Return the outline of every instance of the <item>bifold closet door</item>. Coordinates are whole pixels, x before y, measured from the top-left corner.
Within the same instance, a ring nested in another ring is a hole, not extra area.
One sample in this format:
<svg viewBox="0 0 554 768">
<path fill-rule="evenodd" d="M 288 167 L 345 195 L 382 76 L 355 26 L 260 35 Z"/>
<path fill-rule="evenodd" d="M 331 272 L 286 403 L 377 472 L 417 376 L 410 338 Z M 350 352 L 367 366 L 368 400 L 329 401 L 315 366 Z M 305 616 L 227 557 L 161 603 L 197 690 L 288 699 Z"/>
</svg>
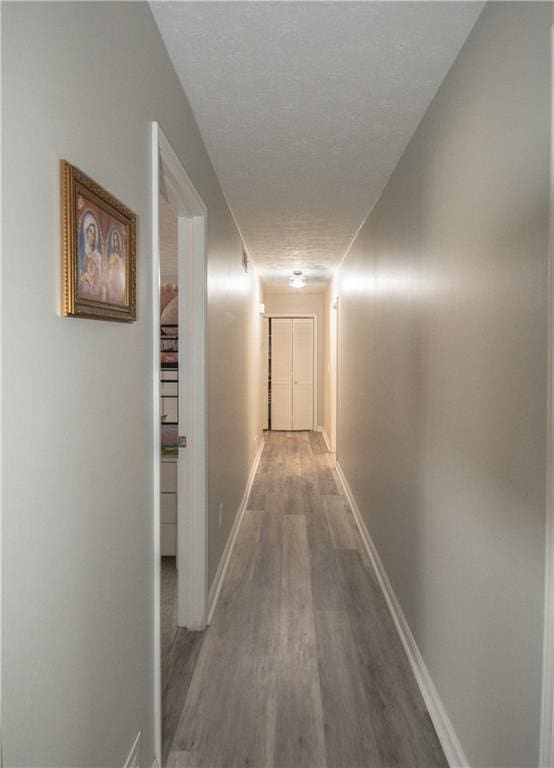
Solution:
<svg viewBox="0 0 554 768">
<path fill-rule="evenodd" d="M 293 361 L 292 430 L 311 430 L 315 427 L 313 421 L 314 397 L 314 347 L 313 318 L 293 318 L 292 322 L 293 344 Z"/>
<path fill-rule="evenodd" d="M 312 430 L 314 426 L 313 422 L 314 390 L 314 324 L 312 318 L 272 318 L 271 323 L 271 430 Z"/>
<path fill-rule="evenodd" d="M 271 430 L 292 430 L 292 379 L 293 351 L 292 320 L 288 318 L 272 318 L 271 323 Z"/>
</svg>

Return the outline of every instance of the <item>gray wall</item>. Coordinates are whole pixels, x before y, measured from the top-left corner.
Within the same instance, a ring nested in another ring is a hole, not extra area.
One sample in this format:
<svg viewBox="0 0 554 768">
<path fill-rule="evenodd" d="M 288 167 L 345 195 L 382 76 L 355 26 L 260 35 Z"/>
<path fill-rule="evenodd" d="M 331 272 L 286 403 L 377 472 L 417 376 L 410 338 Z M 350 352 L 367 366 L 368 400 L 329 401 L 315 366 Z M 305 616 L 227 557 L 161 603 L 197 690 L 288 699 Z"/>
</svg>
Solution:
<svg viewBox="0 0 554 768">
<path fill-rule="evenodd" d="M 336 435 L 332 433 L 336 428 L 336 423 L 333 423 L 333 398 L 337 398 L 336 386 L 337 376 L 337 334 L 338 304 L 337 300 L 338 292 L 338 274 L 339 270 L 335 270 L 332 279 L 328 284 L 324 296 L 324 315 L 325 335 L 324 366 L 325 370 L 324 379 L 324 429 L 332 445 L 334 440 L 336 445 Z M 336 416 L 336 400 L 335 402 L 335 418 Z"/>
<path fill-rule="evenodd" d="M 300 313 L 315 314 L 317 322 L 317 422 L 316 426 L 324 426 L 324 394 L 325 372 L 325 330 L 324 293 L 308 293 L 296 288 L 295 293 L 289 292 L 272 292 L 265 289 L 263 298 L 266 313 L 289 314 Z"/>
<path fill-rule="evenodd" d="M 152 445 L 151 273 L 150 121 L 158 120 L 208 207 L 209 287 L 208 309 L 209 443 L 209 572 L 213 576 L 245 486 L 259 431 L 259 410 L 248 401 L 260 391 L 254 356 L 259 346 L 252 318 L 257 315 L 259 298 L 256 273 L 244 274 L 241 265 L 241 243 L 186 100 L 146 3 L 73 3 L 3 4 L 3 374 L 4 459 L 3 464 L 3 735 L 5 766 L 121 766 L 139 729 L 143 732 L 142 766 L 153 764 L 153 586 Z M 59 317 L 60 247 L 59 158 L 66 158 L 106 187 L 138 214 L 138 321 L 128 325 Z M 218 503 L 224 502 L 223 526 L 217 528 Z"/>
<path fill-rule="evenodd" d="M 485 9 L 344 262 L 339 274 L 341 351 L 338 455 L 434 682 L 472 766 L 534 766 L 538 760 L 544 565 L 548 211 L 550 131 L 550 48 L 551 4 L 491 3 Z"/>
</svg>

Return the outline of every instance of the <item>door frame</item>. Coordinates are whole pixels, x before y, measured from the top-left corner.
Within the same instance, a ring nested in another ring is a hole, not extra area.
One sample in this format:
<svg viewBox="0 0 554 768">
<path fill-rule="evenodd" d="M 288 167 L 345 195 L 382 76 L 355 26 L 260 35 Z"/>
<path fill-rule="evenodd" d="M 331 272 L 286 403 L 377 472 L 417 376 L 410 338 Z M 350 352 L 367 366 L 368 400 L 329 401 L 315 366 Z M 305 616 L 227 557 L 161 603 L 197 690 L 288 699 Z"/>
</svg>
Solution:
<svg viewBox="0 0 554 768">
<path fill-rule="evenodd" d="M 158 760 L 161 766 L 162 743 L 161 638 L 160 596 L 161 580 L 160 520 L 160 469 L 161 447 L 160 410 L 160 284 L 159 205 L 160 181 L 162 177 L 168 197 L 178 212 L 178 239 L 179 293 L 180 354 L 189 364 L 181 367 L 179 378 L 179 432 L 182 436 L 186 427 L 187 447 L 181 449 L 177 465 L 178 484 L 177 557 L 178 579 L 178 599 L 177 624 L 197 631 L 206 627 L 208 597 L 207 568 L 207 483 L 206 358 L 207 254 L 207 209 L 181 162 L 157 122 L 153 122 L 151 138 L 152 184 L 152 314 L 150 320 L 152 329 L 153 381 L 153 432 L 154 436 L 153 465 L 154 567 L 154 641 L 155 747 Z"/>
<path fill-rule="evenodd" d="M 329 327 L 329 338 L 330 384 L 330 412 L 331 422 L 330 427 L 331 433 L 329 437 L 331 452 L 336 454 L 337 459 L 338 409 L 338 380 L 339 358 L 339 298 L 336 294 L 330 304 Z"/>
<path fill-rule="evenodd" d="M 262 352 L 261 375 L 262 397 L 262 430 L 268 430 L 269 424 L 269 411 L 268 407 L 269 403 L 269 318 L 264 314 L 262 317 Z"/>
<path fill-rule="evenodd" d="M 318 378 L 317 374 L 318 368 L 318 357 L 317 353 L 318 341 L 317 313 L 283 313 L 265 312 L 262 317 L 270 319 L 274 318 L 293 319 L 299 319 L 306 318 L 313 319 L 314 323 L 314 337 L 313 342 L 314 346 L 313 367 L 313 426 L 312 431 L 317 431 L 317 417 L 318 399 L 317 395 L 318 391 Z"/>
</svg>

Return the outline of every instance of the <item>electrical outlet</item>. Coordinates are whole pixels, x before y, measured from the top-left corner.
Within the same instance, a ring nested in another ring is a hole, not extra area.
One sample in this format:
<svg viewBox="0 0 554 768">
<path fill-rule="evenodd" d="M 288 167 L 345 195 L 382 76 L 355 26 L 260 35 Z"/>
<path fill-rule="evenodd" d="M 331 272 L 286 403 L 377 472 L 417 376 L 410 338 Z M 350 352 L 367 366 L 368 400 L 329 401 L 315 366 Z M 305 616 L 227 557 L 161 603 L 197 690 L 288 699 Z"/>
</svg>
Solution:
<svg viewBox="0 0 554 768">
<path fill-rule="evenodd" d="M 220 503 L 218 513 L 218 528 L 221 528 L 222 524 L 223 507 L 223 503 Z"/>
</svg>

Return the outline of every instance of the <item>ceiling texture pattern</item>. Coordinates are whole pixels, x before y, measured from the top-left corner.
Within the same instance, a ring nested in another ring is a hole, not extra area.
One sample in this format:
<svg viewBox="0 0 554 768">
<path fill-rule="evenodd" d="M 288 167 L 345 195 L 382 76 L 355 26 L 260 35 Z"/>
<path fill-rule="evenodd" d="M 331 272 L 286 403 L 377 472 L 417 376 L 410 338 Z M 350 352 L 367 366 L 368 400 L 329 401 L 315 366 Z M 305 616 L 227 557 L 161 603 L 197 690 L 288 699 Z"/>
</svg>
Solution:
<svg viewBox="0 0 554 768">
<path fill-rule="evenodd" d="M 219 180 L 251 255 L 267 289 L 286 290 L 292 269 L 303 269 L 313 290 L 323 284 L 329 277 L 377 199 L 435 93 L 467 37 L 484 4 L 474 2 L 151 2 L 153 15 L 194 112 Z"/>
</svg>

